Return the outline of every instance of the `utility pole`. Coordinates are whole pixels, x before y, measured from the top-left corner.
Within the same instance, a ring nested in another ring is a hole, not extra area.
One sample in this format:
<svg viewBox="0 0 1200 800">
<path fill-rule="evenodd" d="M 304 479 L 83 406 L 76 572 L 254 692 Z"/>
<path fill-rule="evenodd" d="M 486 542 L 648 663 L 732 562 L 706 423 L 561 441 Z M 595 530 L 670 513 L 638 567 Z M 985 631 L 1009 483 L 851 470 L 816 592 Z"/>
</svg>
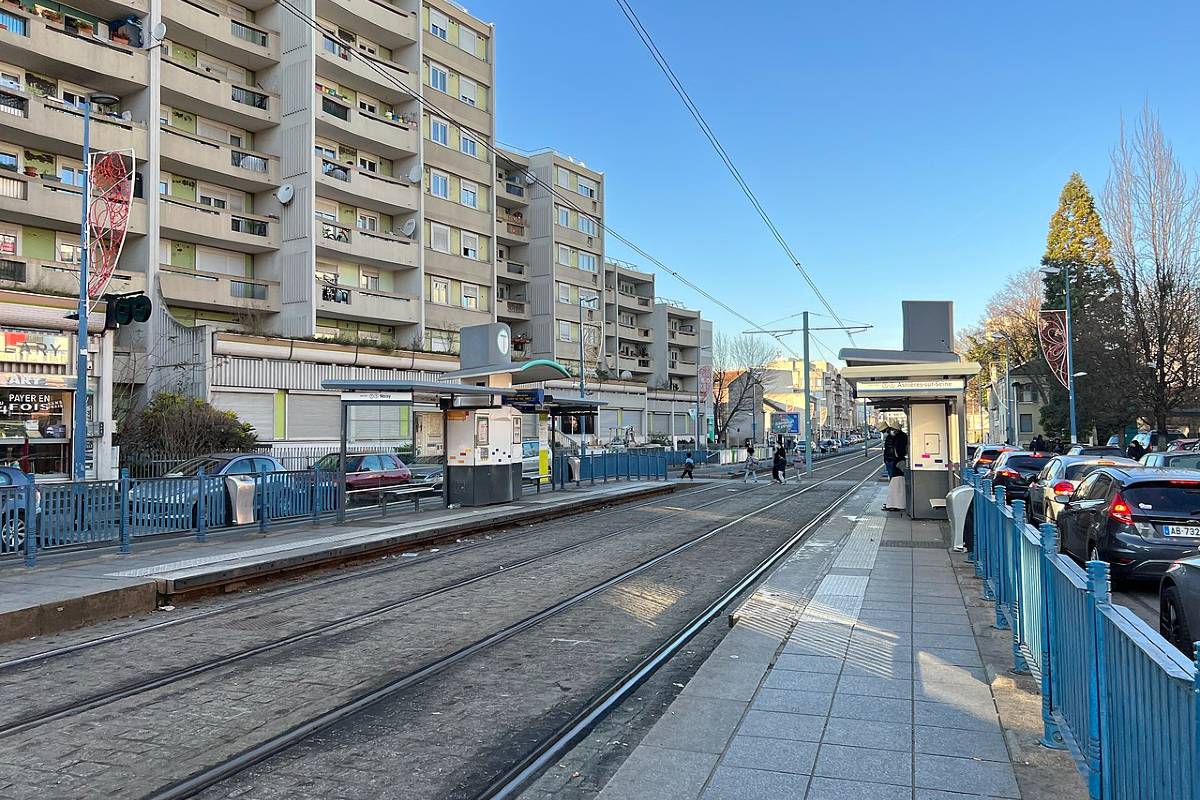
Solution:
<svg viewBox="0 0 1200 800">
<path fill-rule="evenodd" d="M 585 372 L 584 349 L 584 319 L 583 315 L 584 303 L 581 293 L 578 299 L 579 309 L 579 396 L 581 400 L 585 398 Z M 579 418 L 580 442 L 580 455 L 581 459 L 586 456 L 586 432 L 585 417 L 581 409 Z"/>
</svg>

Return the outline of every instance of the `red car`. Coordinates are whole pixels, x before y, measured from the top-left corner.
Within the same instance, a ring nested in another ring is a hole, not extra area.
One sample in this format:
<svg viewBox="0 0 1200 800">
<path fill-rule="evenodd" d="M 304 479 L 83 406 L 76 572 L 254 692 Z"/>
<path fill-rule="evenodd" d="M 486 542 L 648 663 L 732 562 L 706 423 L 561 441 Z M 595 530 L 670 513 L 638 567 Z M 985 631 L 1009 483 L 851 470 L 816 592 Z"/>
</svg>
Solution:
<svg viewBox="0 0 1200 800">
<path fill-rule="evenodd" d="M 379 494 L 387 494 L 389 490 L 406 487 L 412 479 L 411 472 L 398 456 L 392 453 L 379 452 L 366 454 L 356 453 L 346 455 L 346 487 L 350 502 L 374 502 Z M 339 453 L 332 453 L 323 457 L 314 465 L 314 469 L 326 471 L 337 471 L 339 463 Z"/>
</svg>

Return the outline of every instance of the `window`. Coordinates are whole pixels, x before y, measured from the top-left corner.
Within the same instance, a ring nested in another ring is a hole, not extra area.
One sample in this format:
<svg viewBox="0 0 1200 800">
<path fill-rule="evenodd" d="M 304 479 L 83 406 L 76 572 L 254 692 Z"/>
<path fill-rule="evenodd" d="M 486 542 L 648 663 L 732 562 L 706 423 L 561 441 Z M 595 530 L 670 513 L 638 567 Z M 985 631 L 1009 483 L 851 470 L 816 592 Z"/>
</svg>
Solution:
<svg viewBox="0 0 1200 800">
<path fill-rule="evenodd" d="M 578 255 L 578 268 L 585 271 L 596 272 L 597 266 L 597 259 L 595 255 L 590 253 L 586 253 L 581 251 Z"/>
<path fill-rule="evenodd" d="M 570 322 L 565 320 L 558 320 L 558 340 L 568 342 L 572 341 L 572 326 Z"/>
<path fill-rule="evenodd" d="M 360 155 L 358 158 L 357 165 L 360 170 L 371 173 L 378 173 L 379 169 L 379 162 L 373 157 Z"/>
<path fill-rule="evenodd" d="M 562 265 L 567 266 L 571 266 L 571 252 L 569 247 L 559 244 L 557 250 L 557 262 Z"/>
<path fill-rule="evenodd" d="M 430 222 L 431 239 L 430 248 L 439 252 L 450 253 L 450 230 L 448 226 L 442 224 Z"/>
<path fill-rule="evenodd" d="M 1021 433 L 1032 433 L 1033 429 L 1033 421 L 1032 414 L 1023 414 L 1025 413 L 1019 415 L 1019 428 Z"/>
<path fill-rule="evenodd" d="M 449 20 L 447 16 L 442 12 L 430 9 L 429 13 L 430 31 L 433 35 L 443 40 L 448 40 Z"/>
<path fill-rule="evenodd" d="M 448 71 L 444 68 L 431 62 L 429 63 L 429 84 L 432 88 L 445 93 L 448 91 Z"/>
<path fill-rule="evenodd" d="M 478 36 L 474 31 L 460 24 L 459 31 L 459 47 L 472 55 L 476 53 L 477 42 Z"/>
<path fill-rule="evenodd" d="M 442 278 L 430 277 L 430 302 L 438 304 L 449 305 L 449 280 Z"/>
<path fill-rule="evenodd" d="M 331 161 L 336 161 L 337 157 L 336 147 L 330 144 L 325 144 L 321 142 L 317 142 L 314 147 L 314 152 L 321 157 Z"/>
<path fill-rule="evenodd" d="M 595 236 L 597 229 L 597 225 L 594 219 L 583 214 L 580 214 L 578 218 L 578 230 L 583 233 L 589 236 Z"/>
<path fill-rule="evenodd" d="M 428 350 L 432 352 L 439 352 L 448 353 L 457 351 L 459 344 L 457 332 L 431 329 L 426 329 L 426 345 Z"/>
<path fill-rule="evenodd" d="M 17 233 L 9 231 L 0 232 L 0 256 L 15 256 L 17 253 Z"/>
<path fill-rule="evenodd" d="M 465 257 L 473 259 L 478 259 L 479 238 L 477 234 L 465 231 L 460 232 L 461 246 L 461 254 Z"/>
<path fill-rule="evenodd" d="M 0 151 L 0 168 L 14 172 L 18 170 L 18 157 L 16 152 Z"/>
<path fill-rule="evenodd" d="M 218 209 L 225 209 L 229 207 L 229 195 L 207 188 L 200 188 L 198 191 L 198 200 L 200 204 Z"/>
<path fill-rule="evenodd" d="M 556 167 L 556 177 L 555 181 L 557 185 L 567 188 L 570 188 L 570 175 L 569 171 L 562 167 Z"/>
<path fill-rule="evenodd" d="M 431 118 L 431 139 L 436 143 L 448 146 L 448 132 L 449 124 L 444 120 L 436 118 Z"/>
<path fill-rule="evenodd" d="M 460 183 L 460 202 L 465 206 L 472 208 L 478 208 L 478 187 L 476 183 L 463 180 Z"/>
<path fill-rule="evenodd" d="M 378 114 L 378 107 L 377 102 L 373 98 L 369 98 L 363 95 L 358 95 L 358 106 L 360 110 L 365 111 L 371 114 Z"/>
<path fill-rule="evenodd" d="M 333 222 L 336 222 L 338 217 L 338 204 L 332 201 L 325 200 L 318 198 L 315 205 L 314 210 L 315 216 L 320 219 Z"/>
<path fill-rule="evenodd" d="M 360 211 L 357 216 L 357 229 L 367 231 L 378 231 L 379 227 L 379 218 L 377 215 Z"/>
<path fill-rule="evenodd" d="M 597 184 L 593 181 L 580 177 L 578 180 L 578 186 L 577 190 L 580 195 L 593 199 L 597 197 Z"/>
<path fill-rule="evenodd" d="M 7 88 L 20 90 L 21 86 L 20 76 L 16 74 L 5 72 L 0 69 L 0 85 L 1 85 Z"/>
<path fill-rule="evenodd" d="M 570 295 L 571 297 L 570 285 L 565 283 L 559 282 L 558 285 L 558 298 L 559 302 L 568 304 L 571 302 Z"/>
<path fill-rule="evenodd" d="M 595 309 L 599 307 L 599 296 L 598 292 L 592 290 L 580 289 L 579 292 L 580 298 L 580 302 L 586 306 Z"/>
<path fill-rule="evenodd" d="M 82 187 L 84 184 L 85 174 L 81 164 L 78 163 L 74 164 L 63 164 L 59 167 L 58 174 L 61 181 L 66 184 Z"/>
<path fill-rule="evenodd" d="M 460 148 L 461 152 L 472 157 L 478 157 L 477 150 L 477 142 L 473 136 L 465 132 L 460 132 Z"/>
<path fill-rule="evenodd" d="M 461 306 L 466 309 L 479 310 L 479 287 L 473 284 L 463 283 L 461 286 Z"/>
<path fill-rule="evenodd" d="M 56 238 L 56 260 L 61 263 L 76 264 L 80 263 L 80 248 L 78 238 L 67 235 L 59 234 Z"/>
<path fill-rule="evenodd" d="M 379 290 L 380 276 L 378 272 L 365 270 L 360 269 L 359 282 L 360 289 Z"/>
<path fill-rule="evenodd" d="M 440 172 L 431 169 L 430 193 L 434 196 L 447 199 L 449 198 L 449 176 L 445 173 Z"/>
<path fill-rule="evenodd" d="M 459 99 L 469 105 L 476 106 L 476 93 L 477 85 L 473 80 L 460 76 L 459 81 Z"/>
<path fill-rule="evenodd" d="M 560 206 L 556 206 L 557 224 L 561 226 L 568 227 L 570 226 L 570 216 L 569 211 L 567 208 Z"/>
</svg>

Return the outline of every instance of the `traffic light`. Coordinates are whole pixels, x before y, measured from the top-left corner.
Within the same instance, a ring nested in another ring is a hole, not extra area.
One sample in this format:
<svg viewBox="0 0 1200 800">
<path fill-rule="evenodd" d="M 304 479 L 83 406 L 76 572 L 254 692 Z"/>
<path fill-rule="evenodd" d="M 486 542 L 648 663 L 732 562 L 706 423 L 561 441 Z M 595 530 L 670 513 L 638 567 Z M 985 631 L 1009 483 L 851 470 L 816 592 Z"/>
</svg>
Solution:
<svg viewBox="0 0 1200 800">
<path fill-rule="evenodd" d="M 149 319 L 153 307 L 151 299 L 142 293 L 134 295 L 109 295 L 105 297 L 106 301 L 105 330 L 116 329 L 123 325 L 127 325 L 136 322 L 145 322 Z"/>
</svg>

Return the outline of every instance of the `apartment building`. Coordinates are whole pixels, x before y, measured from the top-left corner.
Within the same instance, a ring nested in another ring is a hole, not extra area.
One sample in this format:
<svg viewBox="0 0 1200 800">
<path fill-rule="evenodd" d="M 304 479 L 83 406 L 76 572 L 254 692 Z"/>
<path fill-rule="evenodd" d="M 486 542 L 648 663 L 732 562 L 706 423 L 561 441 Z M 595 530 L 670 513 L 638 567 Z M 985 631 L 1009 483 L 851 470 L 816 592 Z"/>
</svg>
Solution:
<svg viewBox="0 0 1200 800">
<path fill-rule="evenodd" d="M 500 149 L 497 161 L 494 191 L 496 200 L 496 289 L 497 319 L 509 324 L 512 334 L 512 357 L 516 360 L 527 360 L 533 354 L 532 338 L 530 238 L 528 224 L 530 201 L 536 179 L 530 168 L 529 157 Z"/>
<path fill-rule="evenodd" d="M 607 369 L 610 374 L 635 381 L 650 382 L 655 374 L 655 363 L 652 353 L 654 338 L 655 283 L 653 274 L 646 272 L 627 262 L 606 259 L 604 277 L 604 298 L 605 306 L 604 323 Z"/>
<path fill-rule="evenodd" d="M 676 301 L 659 298 L 654 305 L 652 315 L 652 358 L 654 365 L 653 383 L 662 387 L 694 393 L 697 389 L 697 384 L 700 366 L 706 363 L 711 364 L 712 327 L 710 322 L 701 320 L 700 311 L 687 308 Z"/>
</svg>

